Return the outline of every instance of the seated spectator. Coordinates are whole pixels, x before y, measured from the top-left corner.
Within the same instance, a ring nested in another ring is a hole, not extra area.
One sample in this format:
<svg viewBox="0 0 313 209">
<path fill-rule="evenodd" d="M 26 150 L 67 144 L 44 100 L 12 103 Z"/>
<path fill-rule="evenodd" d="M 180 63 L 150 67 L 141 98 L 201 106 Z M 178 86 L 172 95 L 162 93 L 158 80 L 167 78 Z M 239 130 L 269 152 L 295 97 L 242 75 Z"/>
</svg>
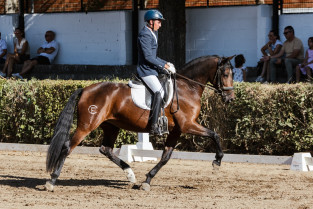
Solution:
<svg viewBox="0 0 313 209">
<path fill-rule="evenodd" d="M 242 81 L 246 82 L 246 72 L 247 70 L 245 66 L 244 65 L 244 64 L 246 61 L 243 55 L 242 54 L 235 56 L 235 68 L 233 70 L 234 77 L 233 80 L 239 82 L 244 82 Z"/>
<path fill-rule="evenodd" d="M 14 40 L 14 53 L 12 54 L 8 54 L 6 59 L 4 67 L 0 75 L 4 77 L 11 77 L 12 71 L 13 71 L 13 67 L 15 63 L 21 64 L 25 62 L 23 61 L 30 59 L 30 52 L 29 45 L 27 41 L 24 37 L 24 33 L 23 32 L 20 28 L 16 28 L 14 32 L 14 33 L 16 37 Z"/>
<path fill-rule="evenodd" d="M 1 39 L 1 31 L 0 33 L 0 63 L 5 63 L 7 51 L 7 45 L 5 40 Z"/>
<path fill-rule="evenodd" d="M 294 30 L 292 26 L 286 26 L 284 30 L 284 34 L 287 40 L 283 43 L 283 47 L 282 48 L 278 54 L 272 56 L 268 56 L 270 60 L 270 71 L 271 69 L 270 76 L 271 82 L 276 82 L 276 74 L 277 68 L 276 63 L 278 59 L 279 58 L 284 55 L 285 55 L 284 62 L 287 73 L 287 83 L 291 83 L 294 71 L 294 67 L 299 64 L 302 63 L 304 56 L 304 50 L 303 45 L 301 40 L 296 37 L 295 38 Z"/>
<path fill-rule="evenodd" d="M 12 76 L 23 80 L 23 76 L 32 69 L 35 65 L 39 64 L 44 65 L 48 65 L 52 63 L 54 59 L 58 52 L 59 46 L 58 48 L 58 44 L 54 39 L 56 34 L 52 31 L 47 31 L 45 34 L 45 40 L 46 40 L 42 46 L 37 50 L 37 54 L 39 54 L 39 56 L 33 58 L 25 61 L 21 72 L 20 73 L 12 74 Z"/>
<path fill-rule="evenodd" d="M 300 80 L 301 75 L 300 71 L 301 71 L 303 75 L 307 75 L 307 79 L 311 81 L 312 81 L 312 77 L 313 63 L 313 37 L 311 37 L 308 39 L 308 43 L 309 49 L 306 51 L 305 58 L 302 64 L 297 65 L 296 70 L 296 82 L 299 82 Z"/>
<path fill-rule="evenodd" d="M 282 42 L 280 41 L 280 37 L 278 33 L 276 31 L 272 30 L 271 30 L 268 35 L 269 40 L 261 49 L 263 56 L 260 61 L 263 62 L 263 66 L 262 70 L 261 75 L 257 77 L 256 82 L 264 82 L 265 80 L 265 75 L 266 77 L 266 81 L 269 82 L 270 69 L 269 68 L 269 57 L 267 56 L 272 56 L 278 54 L 282 47 Z"/>
</svg>

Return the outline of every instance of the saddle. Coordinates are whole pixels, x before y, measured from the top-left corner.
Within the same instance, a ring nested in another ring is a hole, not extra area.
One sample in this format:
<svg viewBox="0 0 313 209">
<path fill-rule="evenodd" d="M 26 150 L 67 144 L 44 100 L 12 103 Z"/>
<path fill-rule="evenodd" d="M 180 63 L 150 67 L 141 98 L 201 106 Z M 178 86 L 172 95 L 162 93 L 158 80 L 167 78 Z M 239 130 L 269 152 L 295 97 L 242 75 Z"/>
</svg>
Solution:
<svg viewBox="0 0 313 209">
<path fill-rule="evenodd" d="M 159 116 L 158 115 L 157 123 L 158 135 L 162 135 L 166 133 L 170 133 L 168 131 L 168 122 L 167 118 L 164 113 L 164 108 L 168 106 L 170 103 L 173 97 L 174 88 L 173 87 L 173 83 L 171 77 L 164 74 L 160 74 L 158 78 L 163 88 L 164 92 L 164 96 L 163 101 L 161 104 L 161 112 Z M 137 106 L 143 109 L 150 110 L 151 110 L 152 103 L 153 97 L 153 92 L 147 87 L 145 83 L 141 81 L 138 77 L 134 77 L 136 78 L 132 80 L 130 80 L 128 84 L 131 89 L 131 95 L 132 99 L 136 106 Z M 149 120 L 153 120 L 151 112 L 150 111 L 150 116 Z"/>
<path fill-rule="evenodd" d="M 152 99 L 153 97 L 153 93 L 146 85 L 141 79 L 136 76 L 135 75 L 133 79 L 129 81 L 128 85 L 131 89 L 131 96 L 134 103 L 137 107 L 148 110 L 151 110 Z M 159 74 L 158 78 L 165 92 L 164 93 L 163 104 L 163 108 L 167 107 L 170 103 L 173 97 L 173 91 L 174 93 L 173 87 L 173 83 L 171 77 L 166 75 L 167 74 Z"/>
</svg>

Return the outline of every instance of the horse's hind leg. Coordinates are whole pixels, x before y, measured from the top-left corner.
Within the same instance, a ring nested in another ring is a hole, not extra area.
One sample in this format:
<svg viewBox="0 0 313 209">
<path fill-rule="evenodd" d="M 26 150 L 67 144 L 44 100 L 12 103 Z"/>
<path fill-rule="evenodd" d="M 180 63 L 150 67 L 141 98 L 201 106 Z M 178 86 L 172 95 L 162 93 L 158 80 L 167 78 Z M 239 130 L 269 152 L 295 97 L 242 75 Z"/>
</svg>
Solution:
<svg viewBox="0 0 313 209">
<path fill-rule="evenodd" d="M 129 181 L 133 183 L 136 183 L 136 179 L 134 173 L 128 164 L 116 156 L 113 152 L 113 147 L 119 132 L 119 128 L 108 123 L 103 123 L 99 126 L 103 129 L 104 134 L 104 138 L 102 142 L 102 144 L 99 150 L 101 154 L 105 155 L 107 157 L 113 162 L 121 168 L 123 169 L 123 170 L 126 174 Z"/>
<path fill-rule="evenodd" d="M 53 191 L 54 186 L 58 177 L 59 177 L 66 158 L 72 151 L 84 138 L 86 136 L 91 132 L 89 131 L 82 131 L 78 128 L 77 128 L 74 134 L 74 135 L 70 141 L 65 142 L 65 144 L 63 145 L 59 159 L 59 163 L 50 175 L 51 176 L 51 180 L 46 182 L 46 184 L 45 186 L 48 191 Z"/>
</svg>

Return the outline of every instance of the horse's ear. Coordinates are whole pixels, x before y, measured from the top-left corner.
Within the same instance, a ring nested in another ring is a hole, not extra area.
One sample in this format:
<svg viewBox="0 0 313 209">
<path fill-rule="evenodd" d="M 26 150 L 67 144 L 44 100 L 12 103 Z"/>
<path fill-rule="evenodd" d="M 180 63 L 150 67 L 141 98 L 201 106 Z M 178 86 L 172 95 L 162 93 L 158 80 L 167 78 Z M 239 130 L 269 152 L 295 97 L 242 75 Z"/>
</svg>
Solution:
<svg viewBox="0 0 313 209">
<path fill-rule="evenodd" d="M 229 61 L 233 59 L 236 55 L 234 55 L 232 56 L 227 58 L 228 60 Z"/>
<path fill-rule="evenodd" d="M 220 64 L 224 65 L 225 64 L 235 57 L 237 55 L 232 55 L 234 56 L 227 57 L 223 57 L 220 63 Z"/>
</svg>

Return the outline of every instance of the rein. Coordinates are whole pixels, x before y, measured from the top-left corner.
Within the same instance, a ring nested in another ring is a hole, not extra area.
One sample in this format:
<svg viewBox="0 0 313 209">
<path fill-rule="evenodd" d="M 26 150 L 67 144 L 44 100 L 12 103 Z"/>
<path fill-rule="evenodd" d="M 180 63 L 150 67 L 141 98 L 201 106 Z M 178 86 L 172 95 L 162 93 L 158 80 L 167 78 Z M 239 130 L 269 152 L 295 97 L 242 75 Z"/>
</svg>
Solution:
<svg viewBox="0 0 313 209">
<path fill-rule="evenodd" d="M 205 88 L 206 87 L 211 88 L 209 89 L 216 91 L 214 92 L 218 92 L 218 90 L 217 89 L 213 87 L 211 83 L 205 85 L 201 83 L 188 78 L 180 74 L 176 73 L 175 75 L 176 75 L 191 82 L 195 83 Z"/>
<path fill-rule="evenodd" d="M 174 100 L 174 95 L 173 97 L 170 108 L 170 112 L 173 114 L 177 112 L 178 112 L 179 108 L 180 109 L 179 105 L 179 101 L 177 89 L 176 74 L 177 74 L 176 72 L 173 76 L 174 86 L 174 90 L 176 97 L 177 105 L 177 109 L 174 111 L 172 111 L 173 104 Z"/>
</svg>

